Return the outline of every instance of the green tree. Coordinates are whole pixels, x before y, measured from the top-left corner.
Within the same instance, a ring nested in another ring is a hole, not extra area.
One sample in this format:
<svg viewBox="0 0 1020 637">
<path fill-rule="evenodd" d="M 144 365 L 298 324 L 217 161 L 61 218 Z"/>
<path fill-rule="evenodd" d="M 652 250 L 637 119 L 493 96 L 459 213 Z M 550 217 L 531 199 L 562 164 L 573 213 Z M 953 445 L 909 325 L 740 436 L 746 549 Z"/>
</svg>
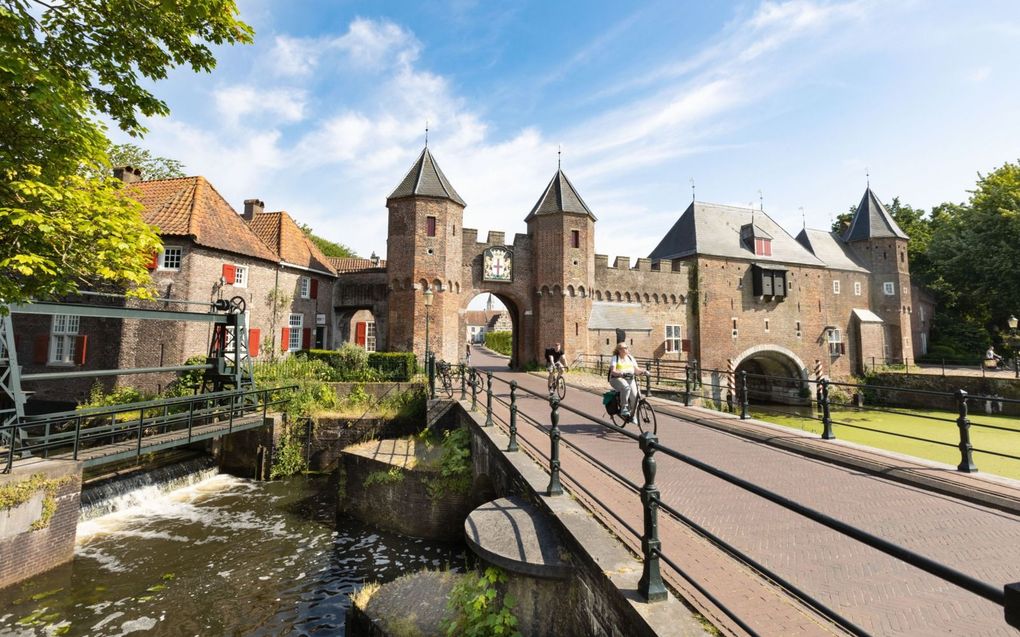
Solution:
<svg viewBox="0 0 1020 637">
<path fill-rule="evenodd" d="M 130 166 L 141 169 L 143 179 L 149 180 L 154 179 L 167 179 L 185 177 L 184 164 L 178 160 L 153 155 L 147 150 L 133 144 L 113 144 L 107 152 L 111 167 Z"/>
<path fill-rule="evenodd" d="M 312 228 L 306 224 L 299 224 L 300 228 L 305 234 L 320 250 L 326 256 L 331 257 L 346 258 L 357 257 L 357 255 L 352 249 L 345 245 L 334 242 L 318 236 L 314 233 Z"/>
<path fill-rule="evenodd" d="M 18 302 L 70 292 L 86 282 L 126 286 L 141 295 L 149 276 L 145 266 L 159 243 L 157 234 L 141 220 L 140 208 L 107 173 L 107 139 L 97 117 L 105 115 L 132 136 L 144 133 L 139 117 L 167 115 L 168 107 L 141 84 L 165 78 L 170 68 L 186 64 L 196 71 L 209 71 L 216 63 L 209 45 L 252 41 L 252 30 L 237 19 L 234 0 L 178 0 L 170 4 L 151 0 L 81 0 L 54 4 L 39 0 L 0 0 L 0 300 Z"/>
</svg>

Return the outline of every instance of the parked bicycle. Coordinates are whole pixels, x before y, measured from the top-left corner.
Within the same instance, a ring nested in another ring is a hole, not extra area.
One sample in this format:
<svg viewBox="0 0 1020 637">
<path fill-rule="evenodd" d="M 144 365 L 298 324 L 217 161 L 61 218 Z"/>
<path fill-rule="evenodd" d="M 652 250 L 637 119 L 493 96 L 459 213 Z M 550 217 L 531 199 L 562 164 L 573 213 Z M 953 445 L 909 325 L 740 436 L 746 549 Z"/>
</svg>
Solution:
<svg viewBox="0 0 1020 637">
<path fill-rule="evenodd" d="M 550 397 L 555 394 L 560 400 L 564 399 L 566 391 L 566 384 L 563 375 L 563 367 L 556 365 L 548 381 L 548 388 Z"/>
<path fill-rule="evenodd" d="M 436 389 L 437 393 L 444 394 L 448 398 L 452 398 L 454 389 L 453 378 L 452 365 L 448 362 L 440 360 L 436 364 Z"/>
<path fill-rule="evenodd" d="M 614 424 L 623 428 L 633 422 L 637 423 L 638 429 L 643 433 L 647 431 L 657 435 L 657 424 L 655 412 L 640 390 L 638 385 L 638 393 L 634 408 L 626 417 L 620 416 L 620 392 L 612 390 L 604 394 L 604 402 L 607 413 Z M 633 379 L 632 373 L 621 376 L 629 382 Z"/>
</svg>

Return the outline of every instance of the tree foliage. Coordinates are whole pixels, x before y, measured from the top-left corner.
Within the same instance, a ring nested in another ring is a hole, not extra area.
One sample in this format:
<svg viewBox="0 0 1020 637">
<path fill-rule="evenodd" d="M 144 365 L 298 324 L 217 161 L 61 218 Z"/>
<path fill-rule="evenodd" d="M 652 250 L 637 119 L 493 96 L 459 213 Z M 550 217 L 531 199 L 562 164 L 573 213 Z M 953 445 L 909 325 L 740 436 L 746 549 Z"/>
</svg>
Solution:
<svg viewBox="0 0 1020 637">
<path fill-rule="evenodd" d="M 345 245 L 328 240 L 315 234 L 310 226 L 306 224 L 299 224 L 300 228 L 305 234 L 320 250 L 326 257 L 351 258 L 358 256 L 352 249 Z"/>
<path fill-rule="evenodd" d="M 136 145 L 128 143 L 112 145 L 108 152 L 109 163 L 112 167 L 129 166 L 140 169 L 144 180 L 167 179 L 185 177 L 184 164 L 179 160 L 152 155 L 149 151 Z"/>
<path fill-rule="evenodd" d="M 87 281 L 135 287 L 149 281 L 145 265 L 160 242 L 154 230 L 142 222 L 139 205 L 123 195 L 119 183 L 108 176 L 107 139 L 97 117 L 105 115 L 133 136 L 144 132 L 139 117 L 166 115 L 169 108 L 142 84 L 165 78 L 170 68 L 186 64 L 196 71 L 208 71 L 216 64 L 209 45 L 252 41 L 252 30 L 237 19 L 234 0 L 178 0 L 172 4 L 151 0 L 80 0 L 50 4 L 40 0 L 0 0 L 0 300 L 15 302 L 67 293 Z"/>
</svg>

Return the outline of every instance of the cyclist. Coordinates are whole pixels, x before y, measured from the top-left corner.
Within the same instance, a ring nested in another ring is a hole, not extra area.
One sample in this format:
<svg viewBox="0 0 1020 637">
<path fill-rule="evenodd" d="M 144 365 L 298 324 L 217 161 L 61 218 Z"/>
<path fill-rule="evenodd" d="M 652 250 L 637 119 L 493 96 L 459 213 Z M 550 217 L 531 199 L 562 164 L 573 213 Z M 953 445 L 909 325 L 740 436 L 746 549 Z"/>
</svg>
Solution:
<svg viewBox="0 0 1020 637">
<path fill-rule="evenodd" d="M 565 354 L 561 347 L 561 343 L 557 342 L 552 347 L 545 350 L 545 356 L 548 372 L 548 384 L 550 398 L 555 392 L 554 376 L 557 370 L 566 370 L 565 359 Z"/>
<path fill-rule="evenodd" d="M 630 417 L 631 409 L 638 399 L 638 388 L 636 376 L 649 373 L 640 367 L 630 354 L 628 345 L 624 342 L 619 342 L 615 348 L 610 363 L 609 380 L 611 385 L 620 395 L 620 416 L 625 419 Z"/>
</svg>

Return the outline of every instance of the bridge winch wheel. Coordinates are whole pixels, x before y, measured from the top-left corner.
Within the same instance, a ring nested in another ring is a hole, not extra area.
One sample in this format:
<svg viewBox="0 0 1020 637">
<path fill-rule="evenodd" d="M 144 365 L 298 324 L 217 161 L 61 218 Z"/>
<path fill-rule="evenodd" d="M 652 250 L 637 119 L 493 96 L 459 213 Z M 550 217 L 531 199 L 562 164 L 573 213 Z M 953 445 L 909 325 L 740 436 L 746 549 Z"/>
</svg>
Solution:
<svg viewBox="0 0 1020 637">
<path fill-rule="evenodd" d="M 230 299 L 230 306 L 229 311 L 233 313 L 241 314 L 245 312 L 246 307 L 246 303 L 244 298 L 239 296 L 235 296 Z"/>
</svg>

